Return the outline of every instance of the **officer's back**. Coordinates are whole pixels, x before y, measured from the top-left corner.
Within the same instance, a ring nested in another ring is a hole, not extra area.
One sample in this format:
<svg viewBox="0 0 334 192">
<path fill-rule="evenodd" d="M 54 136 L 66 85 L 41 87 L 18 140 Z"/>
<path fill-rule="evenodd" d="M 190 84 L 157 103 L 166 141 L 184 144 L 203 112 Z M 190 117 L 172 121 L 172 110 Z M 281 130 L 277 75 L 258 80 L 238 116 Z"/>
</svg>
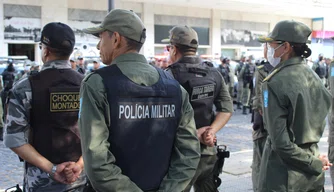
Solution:
<svg viewBox="0 0 334 192">
<path fill-rule="evenodd" d="M 94 188 L 98 191 L 158 191 L 182 191 L 195 173 L 199 158 L 199 145 L 196 135 L 192 110 L 186 93 L 177 82 L 167 73 L 148 64 L 146 58 L 138 53 L 146 39 L 146 29 L 138 16 L 131 11 L 116 9 L 107 14 L 101 27 L 83 30 L 86 32 L 100 37 L 99 47 L 102 62 L 109 65 L 89 74 L 83 82 L 81 89 L 80 133 L 83 141 L 82 146 L 87 174 Z M 181 177 L 184 181 L 179 183 Z"/>
<path fill-rule="evenodd" d="M 81 156 L 81 149 L 79 132 L 78 128 L 79 96 L 80 85 L 83 78 L 79 73 L 71 69 L 68 59 L 73 50 L 75 42 L 75 38 L 73 30 L 65 24 L 53 22 L 45 25 L 42 31 L 40 45 L 42 56 L 43 66 L 41 71 L 19 80 L 14 86 L 9 96 L 8 105 L 7 123 L 5 134 L 5 145 L 10 148 L 22 158 L 25 162 L 24 187 L 24 191 L 40 192 L 43 191 L 65 191 L 79 187 L 83 187 L 86 182 L 83 170 L 83 162 Z M 71 172 L 74 169 L 69 165 L 74 163 L 76 164 L 75 168 L 78 175 L 65 177 L 64 168 L 67 167 Z M 71 184 L 64 182 L 66 179 L 74 181 Z"/>
<path fill-rule="evenodd" d="M 170 31 L 170 37 L 168 41 L 170 42 L 169 48 L 170 59 L 173 64 L 167 69 L 182 86 L 187 90 L 191 104 L 195 112 L 194 116 L 196 124 L 197 132 L 198 137 L 201 143 L 201 159 L 194 177 L 192 181 L 184 191 L 189 192 L 192 185 L 195 187 L 195 191 L 203 191 L 207 192 L 216 191 L 219 184 L 219 167 L 214 165 L 221 164 L 222 160 L 217 163 L 217 153 L 214 147 L 215 141 L 215 135 L 227 122 L 231 116 L 233 110 L 232 101 L 229 95 L 227 86 L 218 70 L 207 63 L 203 63 L 196 53 L 198 46 L 198 36 L 196 31 L 190 27 L 186 26 L 175 26 Z M 216 117 L 213 109 L 213 104 L 216 108 Z M 203 140 L 204 136 L 208 139 Z"/>
</svg>

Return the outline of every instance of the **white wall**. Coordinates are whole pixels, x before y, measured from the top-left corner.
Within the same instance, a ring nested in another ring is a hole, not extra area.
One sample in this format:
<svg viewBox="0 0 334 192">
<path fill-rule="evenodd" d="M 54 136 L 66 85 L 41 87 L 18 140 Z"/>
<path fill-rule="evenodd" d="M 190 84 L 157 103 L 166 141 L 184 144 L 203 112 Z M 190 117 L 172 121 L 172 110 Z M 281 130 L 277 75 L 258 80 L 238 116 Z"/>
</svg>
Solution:
<svg viewBox="0 0 334 192">
<path fill-rule="evenodd" d="M 308 18 L 301 18 L 288 16 L 274 15 L 275 14 L 272 15 L 256 13 L 235 12 L 236 11 L 221 11 L 221 19 L 243 21 L 259 22 L 270 23 L 270 30 L 272 30 L 279 21 L 286 20 L 293 20 L 301 22 L 311 27 L 312 23 L 312 20 Z"/>
<path fill-rule="evenodd" d="M 133 10 L 134 12 L 141 13 L 143 21 L 147 29 L 147 37 L 146 42 L 143 48 L 143 53 L 148 56 L 149 55 L 154 54 L 154 14 L 165 15 L 182 16 L 202 18 L 212 18 L 210 22 L 210 41 L 211 47 L 209 50 L 209 54 L 220 53 L 221 48 L 220 21 L 222 19 L 270 23 L 270 29 L 272 30 L 277 22 L 288 19 L 293 19 L 302 22 L 311 27 L 312 22 L 311 19 L 305 18 L 300 18 L 285 16 L 251 13 L 203 8 L 186 7 L 148 3 L 132 2 L 120 0 L 115 0 L 115 8 L 120 8 Z M 100 10 L 108 10 L 108 0 L 49 0 L 1 0 L 5 4 L 17 4 L 41 6 L 42 8 L 42 12 L 41 25 L 43 26 L 47 23 L 57 21 L 68 23 L 68 8 Z M 3 4 L 0 2 L 0 15 L 2 15 L 0 19 L 0 56 L 7 52 L 7 44 L 3 43 Z M 325 28 L 332 29 L 334 30 L 334 23 L 328 19 L 325 24 Z M 175 25 L 177 25 L 177 21 L 175 21 Z"/>
</svg>

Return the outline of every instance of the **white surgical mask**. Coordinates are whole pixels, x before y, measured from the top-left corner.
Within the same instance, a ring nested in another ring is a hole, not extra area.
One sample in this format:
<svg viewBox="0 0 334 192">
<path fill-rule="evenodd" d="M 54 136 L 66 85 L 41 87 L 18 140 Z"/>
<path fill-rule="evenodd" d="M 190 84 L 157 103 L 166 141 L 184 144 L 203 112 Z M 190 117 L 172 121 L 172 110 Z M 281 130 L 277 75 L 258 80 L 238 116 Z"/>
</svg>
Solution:
<svg viewBox="0 0 334 192">
<path fill-rule="evenodd" d="M 276 67 L 281 61 L 281 57 L 286 53 L 284 53 L 280 56 L 276 58 L 274 57 L 275 51 L 276 50 L 284 44 L 282 44 L 276 48 L 271 48 L 273 47 L 268 46 L 267 51 L 267 59 L 270 64 L 274 67 Z"/>
</svg>

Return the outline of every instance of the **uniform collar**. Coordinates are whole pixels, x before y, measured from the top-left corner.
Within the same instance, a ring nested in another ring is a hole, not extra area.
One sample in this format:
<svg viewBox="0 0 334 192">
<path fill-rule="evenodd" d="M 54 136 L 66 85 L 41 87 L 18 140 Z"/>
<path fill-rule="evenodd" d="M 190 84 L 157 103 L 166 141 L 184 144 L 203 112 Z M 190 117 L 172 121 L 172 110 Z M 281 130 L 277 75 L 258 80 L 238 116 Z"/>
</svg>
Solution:
<svg viewBox="0 0 334 192">
<path fill-rule="evenodd" d="M 148 63 L 146 59 L 143 55 L 136 53 L 126 53 L 121 55 L 120 55 L 113 60 L 111 64 L 117 64 L 133 62 L 139 63 L 143 63 L 147 64 Z"/>
<path fill-rule="evenodd" d="M 195 55 L 193 56 L 184 56 L 181 58 L 176 62 L 171 65 L 184 64 L 198 64 L 202 63 L 202 62 L 201 58 Z"/>
<path fill-rule="evenodd" d="M 273 69 L 279 69 L 292 65 L 301 64 L 305 64 L 305 60 L 301 57 L 293 57 L 289 59 L 283 62 L 282 62 Z"/>
<path fill-rule="evenodd" d="M 56 60 L 52 61 L 49 61 L 43 64 L 41 71 L 47 69 L 51 68 L 62 69 L 67 69 L 71 68 L 71 65 L 69 61 L 67 60 Z"/>
</svg>

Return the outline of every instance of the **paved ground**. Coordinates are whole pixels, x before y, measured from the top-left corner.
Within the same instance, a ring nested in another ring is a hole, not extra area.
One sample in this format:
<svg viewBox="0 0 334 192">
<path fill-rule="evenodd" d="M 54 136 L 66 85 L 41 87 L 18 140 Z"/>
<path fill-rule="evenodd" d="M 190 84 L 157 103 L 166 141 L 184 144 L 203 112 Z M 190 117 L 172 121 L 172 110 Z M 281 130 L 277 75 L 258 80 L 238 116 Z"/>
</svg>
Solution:
<svg viewBox="0 0 334 192">
<path fill-rule="evenodd" d="M 227 125 L 218 135 L 219 144 L 226 144 L 231 153 L 231 157 L 225 161 L 224 172 L 221 176 L 222 184 L 219 191 L 226 192 L 245 192 L 252 191 L 251 173 L 252 153 L 252 132 L 250 120 L 250 115 L 245 116 L 240 114 L 240 111 L 237 111 Z M 23 167 L 22 163 L 20 163 L 17 157 L 9 149 L 5 148 L 2 142 L 0 142 L 0 192 L 11 186 L 15 185 L 18 183 L 22 184 Z M 326 129 L 323 137 L 319 145 L 320 149 L 322 153 L 327 153 L 327 141 L 328 129 Z M 329 175 L 328 173 L 326 176 L 326 187 L 325 185 L 326 192 L 332 191 Z"/>
</svg>

